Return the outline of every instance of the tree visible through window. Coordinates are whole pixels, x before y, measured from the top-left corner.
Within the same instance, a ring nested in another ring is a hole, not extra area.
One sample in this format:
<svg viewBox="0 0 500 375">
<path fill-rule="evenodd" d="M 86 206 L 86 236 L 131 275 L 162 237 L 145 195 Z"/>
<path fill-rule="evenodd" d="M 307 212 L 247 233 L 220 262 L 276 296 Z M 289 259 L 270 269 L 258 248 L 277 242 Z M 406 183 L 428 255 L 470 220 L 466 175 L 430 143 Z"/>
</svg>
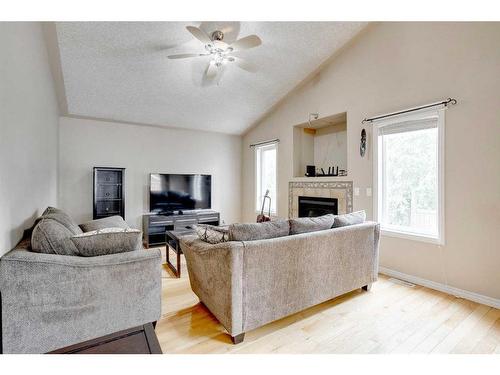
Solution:
<svg viewBox="0 0 500 375">
<path fill-rule="evenodd" d="M 271 198 L 271 213 L 276 213 L 276 180 L 277 148 L 277 144 L 271 144 L 258 147 L 255 148 L 256 156 L 256 211 L 260 211 L 262 206 L 262 201 L 267 190 L 269 190 L 269 195 Z M 264 209 L 268 210 L 268 201 Z"/>
<path fill-rule="evenodd" d="M 382 228 L 391 231 L 425 236 L 440 240 L 441 235 L 440 220 L 440 167 L 440 148 L 439 115 L 435 111 L 432 115 L 426 114 L 419 117 L 415 115 L 384 122 L 378 126 L 378 219 L 381 223 Z"/>
</svg>

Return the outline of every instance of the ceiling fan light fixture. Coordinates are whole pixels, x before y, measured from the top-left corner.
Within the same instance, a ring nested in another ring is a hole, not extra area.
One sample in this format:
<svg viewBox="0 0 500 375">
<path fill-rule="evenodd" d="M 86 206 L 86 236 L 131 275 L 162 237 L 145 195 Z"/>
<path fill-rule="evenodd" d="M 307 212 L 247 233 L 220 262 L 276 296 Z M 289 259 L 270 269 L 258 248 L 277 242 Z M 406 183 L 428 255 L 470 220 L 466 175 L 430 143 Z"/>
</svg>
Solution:
<svg viewBox="0 0 500 375">
<path fill-rule="evenodd" d="M 212 40 L 217 41 L 222 41 L 224 37 L 224 33 L 221 31 L 220 30 L 216 30 L 211 34 Z"/>
<path fill-rule="evenodd" d="M 197 39 L 202 42 L 207 53 L 203 54 L 196 53 L 172 55 L 168 56 L 169 59 L 177 59 L 201 56 L 210 56 L 209 66 L 205 74 L 209 78 L 213 78 L 217 73 L 217 69 L 223 65 L 235 62 L 241 68 L 250 72 L 255 72 L 256 69 L 242 59 L 231 55 L 232 52 L 253 48 L 259 46 L 262 42 L 259 37 L 255 35 L 251 35 L 244 37 L 229 44 L 223 41 L 224 37 L 224 33 L 220 30 L 216 30 L 209 35 L 199 28 L 192 26 L 186 26 L 187 30 Z"/>
</svg>

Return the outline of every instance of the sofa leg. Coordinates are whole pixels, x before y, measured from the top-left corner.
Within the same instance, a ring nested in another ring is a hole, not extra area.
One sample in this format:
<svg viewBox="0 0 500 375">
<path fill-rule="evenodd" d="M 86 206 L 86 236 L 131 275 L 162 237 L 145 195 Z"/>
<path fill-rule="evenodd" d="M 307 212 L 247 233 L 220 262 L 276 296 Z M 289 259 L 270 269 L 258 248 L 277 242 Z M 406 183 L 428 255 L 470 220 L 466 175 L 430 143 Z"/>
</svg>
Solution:
<svg viewBox="0 0 500 375">
<path fill-rule="evenodd" d="M 366 291 L 370 291 L 372 286 L 371 282 L 370 284 L 368 284 L 362 287 L 362 289 Z"/>
<path fill-rule="evenodd" d="M 236 344 L 235 345 L 240 343 L 243 342 L 245 334 L 246 333 L 242 333 L 240 334 L 235 336 L 231 336 L 231 341 L 232 339 L 233 344 Z"/>
<path fill-rule="evenodd" d="M 153 329 L 157 328 L 156 327 L 157 321 L 153 321 L 155 322 L 152 322 Z"/>
</svg>

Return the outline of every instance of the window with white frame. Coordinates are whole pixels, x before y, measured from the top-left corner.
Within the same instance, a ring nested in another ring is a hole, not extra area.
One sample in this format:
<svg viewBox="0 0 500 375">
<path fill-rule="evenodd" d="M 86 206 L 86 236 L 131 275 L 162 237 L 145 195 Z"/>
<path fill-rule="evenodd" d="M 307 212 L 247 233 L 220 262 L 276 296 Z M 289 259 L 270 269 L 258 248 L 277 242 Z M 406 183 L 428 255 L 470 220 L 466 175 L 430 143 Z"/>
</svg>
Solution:
<svg viewBox="0 0 500 375">
<path fill-rule="evenodd" d="M 444 178 L 444 109 L 409 113 L 382 120 L 374 121 L 374 132 L 375 186 L 376 190 L 375 211 L 383 233 L 394 236 L 422 240 L 440 244 L 444 243 Z"/>
<path fill-rule="evenodd" d="M 259 212 L 261 211 L 263 199 L 268 189 L 271 200 L 271 213 L 276 214 L 277 180 L 277 143 L 269 144 L 255 147 L 256 183 L 256 199 L 255 203 L 256 211 Z M 267 200 L 265 207 L 265 211 L 267 212 L 269 203 Z"/>
</svg>

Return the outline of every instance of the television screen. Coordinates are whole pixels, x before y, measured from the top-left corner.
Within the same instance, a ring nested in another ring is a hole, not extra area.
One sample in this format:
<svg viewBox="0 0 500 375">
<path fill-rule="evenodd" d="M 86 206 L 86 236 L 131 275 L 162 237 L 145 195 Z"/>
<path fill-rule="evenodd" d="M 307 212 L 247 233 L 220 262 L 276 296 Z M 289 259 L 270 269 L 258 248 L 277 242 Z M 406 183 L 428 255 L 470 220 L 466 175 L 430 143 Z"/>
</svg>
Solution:
<svg viewBox="0 0 500 375">
<path fill-rule="evenodd" d="M 211 175 L 169 174 L 150 174 L 150 211 L 157 213 L 164 213 L 182 210 L 203 209 L 207 209 L 211 208 Z"/>
</svg>

